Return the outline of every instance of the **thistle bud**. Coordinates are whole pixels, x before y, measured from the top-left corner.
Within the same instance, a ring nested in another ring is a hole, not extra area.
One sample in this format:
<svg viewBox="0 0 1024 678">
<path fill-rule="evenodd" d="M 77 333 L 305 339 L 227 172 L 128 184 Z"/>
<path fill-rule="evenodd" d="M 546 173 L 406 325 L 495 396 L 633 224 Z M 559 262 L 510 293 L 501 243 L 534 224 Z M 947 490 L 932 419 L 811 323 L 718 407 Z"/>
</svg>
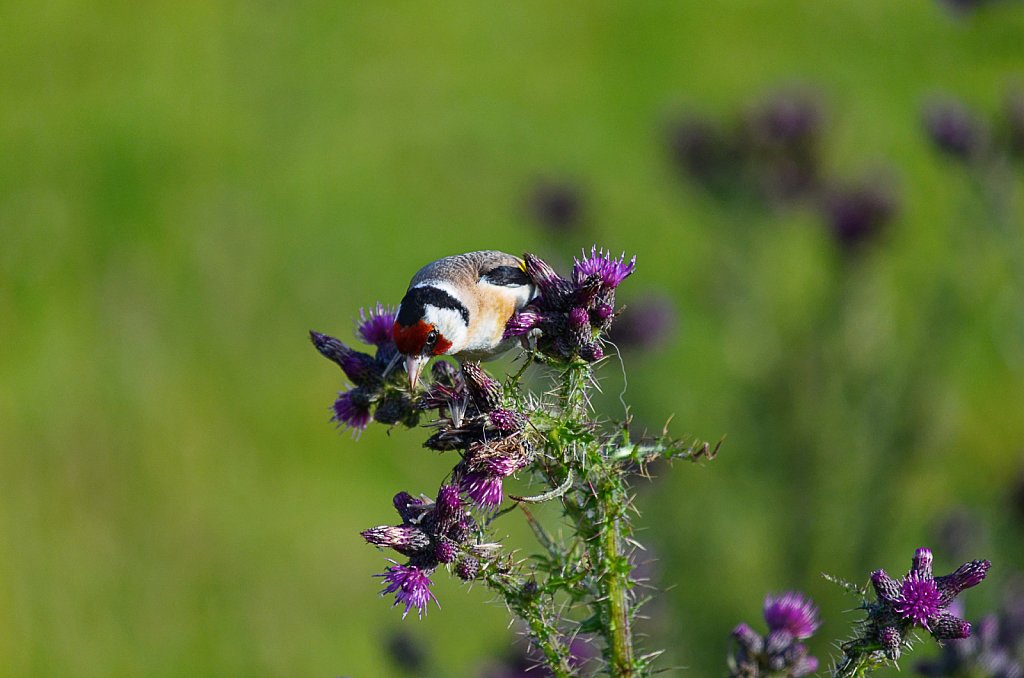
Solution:
<svg viewBox="0 0 1024 678">
<path fill-rule="evenodd" d="M 554 310 L 564 310 L 571 301 L 575 289 L 571 282 L 559 276 L 552 267 L 535 255 L 530 253 L 525 253 L 524 258 L 527 276 L 536 284 L 542 300 L 543 308 Z"/>
<path fill-rule="evenodd" d="M 380 546 L 391 548 L 404 555 L 410 556 L 421 552 L 430 546 L 430 537 L 418 528 L 411 526 L 383 526 L 364 530 L 361 534 L 368 543 Z"/>
<path fill-rule="evenodd" d="M 455 567 L 456 576 L 465 581 L 470 581 L 476 578 L 479 572 L 480 564 L 476 558 L 467 556 L 458 561 Z"/>
<path fill-rule="evenodd" d="M 919 548 L 916 551 L 912 561 L 912 571 L 925 578 L 932 578 L 933 574 L 932 566 L 933 560 L 933 555 L 931 550 L 927 548 Z"/>
<path fill-rule="evenodd" d="M 315 347 L 322 355 L 338 365 L 344 372 L 348 378 L 358 385 L 372 384 L 380 379 L 382 374 L 379 364 L 372 356 L 352 349 L 336 338 L 310 330 L 310 337 Z"/>
<path fill-rule="evenodd" d="M 899 601 L 901 597 L 900 585 L 883 570 L 880 569 L 873 572 L 870 577 L 872 585 L 879 600 L 890 604 Z"/>
<path fill-rule="evenodd" d="M 462 366 L 468 389 L 476 405 L 481 412 L 489 412 L 500 406 L 502 399 L 502 388 L 501 383 L 487 375 L 478 363 L 466 362 Z"/>
<path fill-rule="evenodd" d="M 465 514 L 459 494 L 459 488 L 455 485 L 446 485 L 440 488 L 437 498 L 435 515 L 438 533 L 447 534 Z"/>
<path fill-rule="evenodd" d="M 442 563 L 447 564 L 454 562 L 458 556 L 459 552 L 458 546 L 448 538 L 440 537 L 435 545 L 434 554 L 438 561 Z"/>
<path fill-rule="evenodd" d="M 388 425 L 396 424 L 408 415 L 414 409 L 411 401 L 408 396 L 400 392 L 391 392 L 378 402 L 374 412 L 374 419 L 380 423 Z"/>
</svg>

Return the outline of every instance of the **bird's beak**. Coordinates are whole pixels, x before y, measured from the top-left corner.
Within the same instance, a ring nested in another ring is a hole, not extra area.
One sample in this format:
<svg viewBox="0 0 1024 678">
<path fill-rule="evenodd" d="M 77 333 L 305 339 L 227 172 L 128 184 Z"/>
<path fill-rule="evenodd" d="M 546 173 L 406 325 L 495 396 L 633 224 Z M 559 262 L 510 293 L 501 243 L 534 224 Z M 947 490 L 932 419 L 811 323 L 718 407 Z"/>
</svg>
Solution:
<svg viewBox="0 0 1024 678">
<path fill-rule="evenodd" d="M 415 389 L 420 375 L 426 363 L 430 360 L 430 356 L 417 355 L 419 356 L 408 356 L 406 359 L 406 368 L 410 381 L 410 388 Z"/>
</svg>

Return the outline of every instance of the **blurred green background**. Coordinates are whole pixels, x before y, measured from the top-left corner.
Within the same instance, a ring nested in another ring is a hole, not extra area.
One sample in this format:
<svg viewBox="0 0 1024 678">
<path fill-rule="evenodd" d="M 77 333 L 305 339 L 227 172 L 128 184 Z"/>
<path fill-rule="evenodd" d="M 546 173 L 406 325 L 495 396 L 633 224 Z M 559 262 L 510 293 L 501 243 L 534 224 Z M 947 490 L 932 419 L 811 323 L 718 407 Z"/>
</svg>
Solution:
<svg viewBox="0 0 1024 678">
<path fill-rule="evenodd" d="M 437 576 L 442 609 L 406 622 L 377 595 L 385 557 L 361 541 L 358 530 L 395 520 L 389 497 L 398 490 L 433 493 L 452 461 L 421 449 L 421 432 L 372 428 L 357 443 L 328 424 L 328 406 L 344 381 L 307 343 L 310 327 L 348 339 L 359 306 L 398 301 L 417 267 L 442 255 L 482 248 L 537 252 L 559 263 L 591 242 L 638 254 L 638 272 L 621 289 L 623 302 L 667 294 L 677 319 L 671 340 L 650 351 L 623 351 L 635 417 L 655 429 L 674 413 L 673 431 L 726 441 L 718 461 L 662 469 L 640 488 L 640 539 L 649 545 L 660 596 L 650 610 L 650 647 L 671 647 L 663 666 L 689 666 L 691 675 L 722 675 L 730 628 L 744 619 L 758 628 L 763 594 L 798 587 L 819 601 L 826 624 L 811 647 L 822 659 L 846 632 L 851 602 L 817 575 L 823 570 L 861 582 L 876 567 L 902 572 L 917 545 L 933 545 L 940 572 L 976 556 L 993 559 L 992 581 L 967 596 L 969 616 L 996 603 L 1000 583 L 1024 563 L 1020 480 L 1024 462 L 1024 304 L 1020 170 L 1001 165 L 989 173 L 942 156 L 921 129 L 921 106 L 936 92 L 958 97 L 985 116 L 997 116 L 1008 88 L 1024 73 L 1024 5 L 998 2 L 964 14 L 927 0 L 524 3 L 165 2 L 93 3 L 49 1 L 0 5 L 0 674 L 12 676 L 286 676 L 473 675 L 513 642 L 506 611 L 483 589 Z M 676 171 L 665 127 L 687 110 L 726 121 L 790 85 L 814 92 L 824 111 L 818 151 L 830 178 L 862 177 L 887 167 L 900 206 L 880 237 L 843 255 L 811 201 L 781 208 L 711 195 Z M 575 185 L 582 213 L 571 229 L 546 230 L 528 208 L 539 180 Z M 399 668 L 388 649 L 396 635 L 427 654 L 419 674 Z M 940 551 L 943 520 L 965 515 L 968 552 Z M 620 413 L 621 372 L 613 360 L 605 369 L 608 414 Z M 511 544 L 528 545 L 514 516 L 498 525 Z"/>
</svg>

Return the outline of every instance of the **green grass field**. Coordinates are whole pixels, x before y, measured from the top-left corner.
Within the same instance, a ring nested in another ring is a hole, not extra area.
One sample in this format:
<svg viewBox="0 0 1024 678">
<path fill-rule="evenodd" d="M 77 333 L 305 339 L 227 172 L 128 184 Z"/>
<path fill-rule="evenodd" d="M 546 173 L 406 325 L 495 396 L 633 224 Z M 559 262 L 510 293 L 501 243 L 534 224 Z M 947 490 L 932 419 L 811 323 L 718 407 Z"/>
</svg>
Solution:
<svg viewBox="0 0 1024 678">
<path fill-rule="evenodd" d="M 638 270 L 621 290 L 626 303 L 652 292 L 671 295 L 680 321 L 671 342 L 653 352 L 624 354 L 636 420 L 715 440 L 727 435 L 719 460 L 699 466 L 679 465 L 640 487 L 640 539 L 650 545 L 660 590 L 648 626 L 652 647 L 670 647 L 664 666 L 690 666 L 689 676 L 723 675 L 729 632 L 740 620 L 758 626 L 763 594 L 799 587 L 820 602 L 825 625 L 811 647 L 825 662 L 830 640 L 845 637 L 850 601 L 818 576 L 822 570 L 859 581 L 878 566 L 901 572 L 917 546 L 937 544 L 936 526 L 959 506 L 975 517 L 970 554 L 937 554 L 937 570 L 951 570 L 961 557 L 993 559 L 990 581 L 967 597 L 969 617 L 997 601 L 1000 583 L 1024 566 L 1023 509 L 1010 501 L 1024 467 L 1024 269 L 1020 168 L 1010 171 L 996 216 L 962 167 L 936 153 L 921 129 L 921 105 L 944 92 L 993 117 L 1012 83 L 1024 83 L 1024 4 L 1000 2 L 960 17 L 929 0 L 805 1 L 377 4 L 162 1 L 128 4 L 55 1 L 0 6 L 0 676 L 408 676 L 390 661 L 386 642 L 401 630 L 429 653 L 423 676 L 468 676 L 510 646 L 509 615 L 485 590 L 438 576 L 441 605 L 421 621 L 406 619 L 376 595 L 385 556 L 363 543 L 357 531 L 394 520 L 390 499 L 397 490 L 432 493 L 452 462 L 420 448 L 421 432 L 370 430 L 358 442 L 333 430 L 327 408 L 344 381 L 308 344 L 311 327 L 348 339 L 359 306 L 399 300 L 413 271 L 438 256 L 483 248 L 536 252 L 560 262 L 591 242 L 637 254 Z M 682 110 L 728 118 L 782 87 L 816 91 L 827 112 L 821 149 L 830 174 L 854 178 L 890 167 L 901 207 L 882 238 L 846 262 L 809 206 L 779 210 L 721 203 L 678 177 L 665 144 L 664 125 Z M 542 177 L 571 180 L 584 192 L 585 218 L 580 230 L 557 237 L 534 224 L 524 206 L 531 186 Z M 620 413 L 621 370 L 613 359 L 605 369 L 608 414 Z M 530 546 L 514 517 L 498 525 L 511 544 Z"/>
</svg>

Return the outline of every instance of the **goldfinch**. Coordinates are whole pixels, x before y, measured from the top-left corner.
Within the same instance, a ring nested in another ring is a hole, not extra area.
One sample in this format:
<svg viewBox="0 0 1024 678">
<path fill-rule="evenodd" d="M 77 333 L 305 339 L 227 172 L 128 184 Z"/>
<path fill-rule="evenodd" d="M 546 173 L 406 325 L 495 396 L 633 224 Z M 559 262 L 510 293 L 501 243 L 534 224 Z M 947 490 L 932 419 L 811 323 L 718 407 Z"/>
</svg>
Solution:
<svg viewBox="0 0 1024 678">
<path fill-rule="evenodd" d="M 536 288 L 526 273 L 524 262 L 517 257 L 498 251 L 477 251 L 438 259 L 419 270 L 413 277 L 402 301 L 393 328 L 393 337 L 398 350 L 406 358 L 406 369 L 413 389 L 425 364 L 434 356 L 451 355 L 464 359 L 481 360 L 496 357 L 513 346 L 516 338 L 504 339 L 506 322 L 536 296 Z"/>
</svg>

